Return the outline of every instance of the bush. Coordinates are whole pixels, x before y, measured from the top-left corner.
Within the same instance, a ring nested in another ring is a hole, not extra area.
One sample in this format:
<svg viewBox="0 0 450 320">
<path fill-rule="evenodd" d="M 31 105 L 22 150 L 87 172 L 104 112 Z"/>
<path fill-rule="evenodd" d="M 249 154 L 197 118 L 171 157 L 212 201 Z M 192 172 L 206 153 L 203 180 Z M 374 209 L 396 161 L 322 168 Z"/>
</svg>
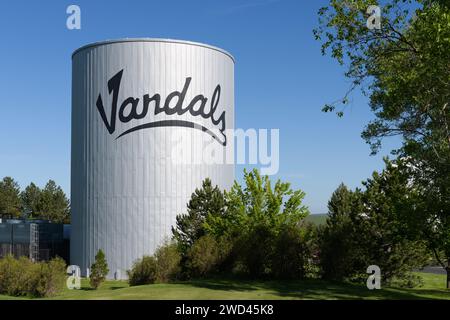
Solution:
<svg viewBox="0 0 450 320">
<path fill-rule="evenodd" d="M 180 271 L 180 266 L 181 256 L 175 243 L 166 242 L 157 249 L 154 255 L 156 262 L 157 267 L 156 281 L 164 283 L 177 278 Z"/>
<path fill-rule="evenodd" d="M 240 268 L 235 269 L 247 274 L 249 276 L 253 278 L 267 277 L 271 273 L 270 265 L 273 248 L 274 230 L 269 226 L 264 224 L 260 224 L 255 226 L 248 232 L 242 235 L 238 240 L 235 247 L 237 258 L 237 264 Z"/>
<path fill-rule="evenodd" d="M 157 249 L 153 256 L 145 256 L 141 259 L 135 262 L 131 270 L 127 271 L 130 286 L 149 284 L 157 282 L 164 283 L 177 278 L 180 270 L 180 264 L 181 256 L 175 243 L 166 242 Z"/>
<path fill-rule="evenodd" d="M 54 296 L 64 288 L 66 277 L 66 265 L 63 259 L 58 257 L 52 260 L 47 263 L 42 263 L 34 264 L 35 270 L 31 278 L 29 290 L 32 296 L 39 297 L 45 297 Z"/>
<path fill-rule="evenodd" d="M 134 263 L 132 269 L 127 272 L 129 278 L 128 283 L 129 281 L 130 286 L 142 285 L 147 284 L 151 284 L 155 282 L 157 278 L 157 266 L 156 259 L 152 256 L 144 256 L 143 258 L 135 262 Z"/>
<path fill-rule="evenodd" d="M 281 229 L 275 240 L 274 251 L 272 258 L 272 273 L 275 278 L 282 279 L 299 279 L 311 276 L 314 270 L 314 254 L 316 250 L 316 234 L 314 224 L 303 224 L 296 226 L 287 225 Z"/>
<path fill-rule="evenodd" d="M 94 263 L 91 265 L 90 284 L 96 290 L 99 286 L 105 279 L 109 271 L 104 252 L 100 249 L 96 254 Z"/>
<path fill-rule="evenodd" d="M 0 291 L 1 293 L 13 296 L 24 296 L 29 294 L 28 291 L 33 270 L 32 261 L 25 257 L 20 257 L 18 260 L 11 256 L 8 256 L 0 260 Z"/>
<path fill-rule="evenodd" d="M 231 246 L 230 242 L 223 238 L 217 240 L 213 237 L 209 235 L 206 235 L 197 240 L 188 252 L 188 261 L 187 263 L 189 272 L 191 277 L 202 277 L 219 271 L 219 269 L 228 256 L 231 250 Z"/>
<path fill-rule="evenodd" d="M 0 260 L 0 293 L 15 296 L 47 297 L 55 295 L 64 287 L 65 281 L 65 264 L 63 260 L 59 258 L 54 259 L 49 262 L 33 262 L 29 259 L 25 257 L 21 257 L 17 260 L 10 255 Z"/>
</svg>

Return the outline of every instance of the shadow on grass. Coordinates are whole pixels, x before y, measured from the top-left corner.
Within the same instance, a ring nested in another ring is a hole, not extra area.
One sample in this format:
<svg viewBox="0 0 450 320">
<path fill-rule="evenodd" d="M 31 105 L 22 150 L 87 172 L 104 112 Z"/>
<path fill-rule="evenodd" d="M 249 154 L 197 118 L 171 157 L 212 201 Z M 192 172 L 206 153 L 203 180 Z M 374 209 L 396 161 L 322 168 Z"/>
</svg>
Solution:
<svg viewBox="0 0 450 320">
<path fill-rule="evenodd" d="M 286 298 L 301 299 L 347 299 L 351 300 L 360 299 L 400 299 L 404 300 L 417 299 L 433 299 L 433 297 L 425 297 L 428 296 L 444 295 L 446 291 L 436 290 L 391 288 L 377 290 L 368 290 L 365 285 L 337 282 L 333 282 L 316 279 L 310 279 L 299 281 L 265 281 L 233 280 L 227 279 L 223 280 L 215 279 L 209 280 L 193 280 L 186 283 L 196 287 L 205 288 L 213 290 L 234 291 L 254 291 L 263 290 L 270 294 Z"/>
<path fill-rule="evenodd" d="M 94 291 L 95 289 L 91 287 L 82 287 L 78 290 L 85 291 Z"/>
<path fill-rule="evenodd" d="M 115 290 L 127 288 L 127 286 L 112 286 L 107 289 L 114 290 Z"/>
</svg>

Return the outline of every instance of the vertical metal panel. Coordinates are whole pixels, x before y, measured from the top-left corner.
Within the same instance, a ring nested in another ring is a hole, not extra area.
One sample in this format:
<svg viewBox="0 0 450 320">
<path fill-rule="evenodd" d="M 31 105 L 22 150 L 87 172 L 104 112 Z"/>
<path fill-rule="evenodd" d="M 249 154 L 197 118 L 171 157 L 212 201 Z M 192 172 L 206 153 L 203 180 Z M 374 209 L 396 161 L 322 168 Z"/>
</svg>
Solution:
<svg viewBox="0 0 450 320">
<path fill-rule="evenodd" d="M 12 242 L 12 224 L 0 223 L 0 243 L 9 244 L 13 243 Z"/>
<path fill-rule="evenodd" d="M 22 224 L 14 224 L 12 225 L 13 231 L 13 243 L 18 244 L 29 244 L 30 242 L 30 224 L 20 223 Z"/>
<path fill-rule="evenodd" d="M 222 189 L 230 188 L 234 179 L 234 164 L 211 164 L 205 162 L 204 145 L 214 143 L 219 150 L 224 151 L 228 148 L 233 148 L 233 138 L 227 133 L 227 145 L 223 146 L 206 132 L 195 128 L 177 127 L 155 127 L 135 131 L 118 138 L 120 134 L 131 128 L 154 121 L 171 120 L 182 120 L 192 122 L 210 129 L 215 129 L 210 119 L 192 115 L 188 112 L 181 114 L 154 113 L 154 104 L 150 102 L 148 114 L 143 118 L 122 122 L 117 119 L 115 131 L 110 135 L 96 107 L 97 97 L 101 95 L 107 117 L 110 122 L 112 96 L 108 90 L 108 81 L 121 70 L 123 71 L 118 98 L 118 108 L 127 97 L 140 98 L 138 110 L 142 110 L 142 95 L 160 93 L 162 107 L 165 99 L 172 91 L 182 91 L 186 78 L 191 77 L 191 82 L 184 101 L 184 108 L 197 95 L 201 94 L 208 98 L 207 111 L 216 85 L 221 85 L 220 99 L 215 114 L 216 119 L 224 110 L 226 115 L 226 129 L 234 129 L 234 61 L 226 52 L 210 46 L 180 41 L 145 39 L 111 41 L 90 45 L 77 50 L 73 56 L 72 95 L 71 204 L 72 212 L 71 263 L 80 266 L 83 274 L 93 261 L 98 249 L 104 250 L 110 269 L 110 279 L 119 268 L 122 272 L 129 269 L 134 261 L 146 254 L 152 254 L 165 238 L 169 238 L 177 214 L 186 213 L 186 205 L 193 191 L 208 177 Z M 181 157 L 187 157 L 173 152 L 177 142 L 201 160 L 198 164 L 179 163 Z"/>
</svg>

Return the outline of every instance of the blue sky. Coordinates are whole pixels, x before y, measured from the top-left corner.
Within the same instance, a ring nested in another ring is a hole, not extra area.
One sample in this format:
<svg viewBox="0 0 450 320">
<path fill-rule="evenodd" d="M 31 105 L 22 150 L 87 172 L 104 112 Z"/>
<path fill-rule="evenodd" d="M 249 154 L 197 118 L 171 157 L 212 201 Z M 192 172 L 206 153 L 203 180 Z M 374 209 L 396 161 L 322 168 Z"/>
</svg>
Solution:
<svg viewBox="0 0 450 320">
<path fill-rule="evenodd" d="M 314 214 L 325 212 L 328 198 L 341 181 L 354 188 L 374 171 L 383 167 L 382 156 L 387 154 L 396 141 L 391 141 L 378 156 L 369 156 L 370 149 L 359 136 L 364 126 L 373 117 L 367 104 L 367 100 L 358 93 L 353 95 L 344 118 L 320 112 L 322 104 L 339 99 L 350 85 L 343 75 L 344 69 L 329 57 L 320 56 L 320 43 L 313 40 L 312 30 L 317 24 L 317 10 L 328 1 L 261 0 L 123 1 L 55 1 L 35 2 L 18 0 L 3 3 L 0 13 L 0 31 L 2 43 L 0 54 L 0 176 L 13 176 L 23 188 L 32 181 L 42 186 L 51 177 L 69 194 L 70 186 L 71 53 L 77 48 L 87 43 L 101 40 L 128 37 L 148 37 L 180 39 L 208 43 L 225 49 L 235 56 L 235 106 L 236 128 L 280 128 L 280 169 L 277 177 L 291 182 L 294 188 L 300 188 L 306 192 L 306 203 Z M 81 7 L 81 30 L 67 30 L 66 25 L 66 7 L 75 3 Z M 243 168 L 239 166 L 236 171 L 238 179 Z"/>
</svg>

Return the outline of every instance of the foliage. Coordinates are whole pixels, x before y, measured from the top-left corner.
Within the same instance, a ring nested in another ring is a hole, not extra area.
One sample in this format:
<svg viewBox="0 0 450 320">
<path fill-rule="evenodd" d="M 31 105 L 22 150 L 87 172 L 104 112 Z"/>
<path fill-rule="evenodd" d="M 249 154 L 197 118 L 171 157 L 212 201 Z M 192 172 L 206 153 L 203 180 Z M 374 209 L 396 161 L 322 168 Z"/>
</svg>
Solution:
<svg viewBox="0 0 450 320">
<path fill-rule="evenodd" d="M 250 232 L 254 229 L 260 229 L 266 227 L 276 233 L 279 231 L 281 226 L 288 224 L 296 224 L 309 214 L 307 207 L 301 204 L 305 194 L 302 190 L 292 190 L 289 183 L 278 180 L 273 188 L 268 176 L 261 176 L 255 168 L 251 173 L 244 170 L 244 176 L 245 186 L 243 189 L 236 181 L 229 192 L 225 192 L 226 204 L 227 207 L 223 215 L 208 216 L 205 222 L 205 227 L 206 231 L 216 236 L 220 236 L 227 235 L 232 237 Z"/>
<path fill-rule="evenodd" d="M 22 206 L 22 210 L 30 216 L 35 218 L 38 214 L 39 209 L 39 202 L 41 201 L 41 197 L 42 193 L 41 189 L 32 182 L 20 193 L 20 195 Z"/>
<path fill-rule="evenodd" d="M 0 259 L 0 293 L 15 296 L 48 297 L 56 295 L 63 289 L 65 282 L 65 264 L 63 260 L 59 258 L 54 259 L 48 262 L 33 262 L 29 259 L 21 256 L 18 260 L 11 256 L 7 256 L 4 258 Z"/>
<path fill-rule="evenodd" d="M 56 222 L 68 222 L 70 215 L 70 205 L 69 201 L 66 196 L 61 187 L 56 185 L 56 184 L 53 180 L 49 180 L 45 186 L 40 192 L 36 208 L 34 215 L 41 218 L 50 220 Z"/>
<path fill-rule="evenodd" d="M 194 242 L 206 233 L 203 224 L 205 221 L 207 216 L 218 216 L 223 215 L 225 208 L 225 202 L 223 193 L 217 186 L 213 187 L 211 180 L 207 178 L 203 181 L 201 189 L 196 189 L 192 195 L 187 207 L 187 214 L 181 214 L 176 217 L 176 228 L 172 227 L 172 231 L 174 238 L 180 246 L 181 251 L 184 256 L 186 256 L 188 249 L 192 246 Z"/>
<path fill-rule="evenodd" d="M 157 249 L 154 255 L 156 262 L 157 270 L 156 268 L 157 273 L 156 280 L 161 283 L 168 282 L 176 278 L 180 271 L 180 266 L 181 256 L 178 250 L 176 243 L 166 242 Z"/>
<path fill-rule="evenodd" d="M 175 279 L 179 276 L 181 256 L 178 250 L 178 247 L 176 243 L 166 241 L 158 248 L 152 256 L 146 256 L 134 262 L 132 269 L 127 271 L 129 279 L 129 284 L 132 286 L 156 283 L 165 283 Z"/>
<path fill-rule="evenodd" d="M 21 206 L 19 194 L 20 194 L 20 189 L 18 184 L 15 180 L 10 177 L 4 177 L 2 181 L 0 181 L 0 217 L 18 217 L 20 214 L 20 208 Z"/>
<path fill-rule="evenodd" d="M 49 180 L 42 190 L 32 182 L 21 193 L 18 183 L 9 177 L 4 177 L 0 184 L 0 217 L 19 217 L 23 213 L 32 218 L 37 218 L 50 220 L 59 223 L 70 223 L 70 206 L 69 201 L 66 196 L 61 187 L 56 185 L 53 180 Z"/>
<path fill-rule="evenodd" d="M 271 269 L 274 277 L 278 279 L 302 279 L 308 277 L 314 277 L 317 272 L 316 268 L 317 240 L 317 230 L 313 224 L 303 222 L 297 226 L 290 225 L 284 226 L 275 241 Z"/>
<path fill-rule="evenodd" d="M 307 208 L 301 204 L 305 194 L 300 190 L 292 190 L 289 183 L 285 183 L 278 180 L 273 188 L 268 176 L 261 176 L 256 169 L 250 172 L 244 171 L 245 187 L 240 186 L 236 181 L 229 192 L 225 192 L 226 210 L 222 215 L 208 215 L 204 224 L 206 232 L 217 239 L 223 237 L 233 240 L 233 247 L 229 254 L 235 262 L 229 266 L 236 272 L 242 272 L 252 277 L 273 276 L 272 268 L 275 246 L 275 240 L 285 227 L 297 225 L 309 213 Z"/>
<path fill-rule="evenodd" d="M 224 238 L 216 239 L 210 235 L 205 235 L 194 242 L 193 246 L 188 250 L 188 265 L 189 275 L 194 278 L 207 276 L 220 271 L 220 267 L 230 254 L 232 243 L 228 240 Z"/>
<path fill-rule="evenodd" d="M 144 256 L 143 258 L 134 262 L 132 269 L 127 271 L 129 280 L 128 281 L 130 286 L 134 286 L 147 284 L 151 284 L 155 282 L 157 278 L 157 264 L 156 259 L 152 256 Z"/>
<path fill-rule="evenodd" d="M 54 296 L 61 292 L 64 287 L 66 278 L 66 264 L 63 259 L 59 258 L 55 258 L 47 263 L 39 263 L 35 264 L 35 270 L 32 279 L 30 287 L 30 294 L 35 297 L 47 297 Z"/>
<path fill-rule="evenodd" d="M 342 184 L 333 194 L 329 203 L 330 215 L 326 225 L 320 232 L 320 252 L 322 272 L 325 278 L 341 280 L 346 279 L 356 279 L 361 280 L 367 278 L 365 272 L 368 265 L 378 265 L 382 271 L 382 280 L 387 283 L 394 279 L 407 279 L 414 268 L 422 267 L 428 260 L 428 255 L 423 241 L 409 238 L 407 230 L 400 217 L 413 208 L 414 204 L 414 190 L 411 190 L 406 177 L 402 176 L 397 166 L 386 160 L 386 169 L 380 174 L 376 172 L 363 184 L 367 189 L 363 192 L 359 190 L 351 192 Z"/>
<path fill-rule="evenodd" d="M 358 199 L 358 191 L 354 192 L 351 191 L 342 183 L 333 193 L 328 204 L 329 214 L 325 225 L 319 229 L 320 264 L 322 271 L 322 276 L 326 279 L 342 280 L 355 270 L 360 270 L 364 267 L 360 261 L 361 256 L 359 252 L 358 233 L 352 221 L 352 214 L 355 210 L 353 209 Z"/>
<path fill-rule="evenodd" d="M 373 154 L 379 150 L 383 138 L 400 134 L 403 140 L 402 147 L 393 152 L 407 160 L 414 169 L 409 171 L 409 176 L 418 191 L 416 207 L 422 208 L 411 212 L 408 223 L 416 227 L 416 235 L 427 242 L 441 265 L 448 270 L 448 287 L 450 287 L 450 108 L 450 6 L 448 1 L 424 0 L 388 0 L 382 7 L 382 29 L 370 29 L 365 26 L 367 18 L 364 14 L 367 7 L 376 1 L 364 0 L 340 1 L 331 0 L 329 6 L 322 8 L 319 12 L 320 26 L 314 31 L 316 38 L 323 41 L 322 53 L 328 52 L 342 64 L 346 64 L 348 68 L 346 76 L 352 80 L 352 89 L 361 86 L 370 99 L 370 105 L 375 117 L 366 127 L 361 136 L 371 145 Z M 324 106 L 324 111 L 335 111 L 336 104 Z M 341 102 L 347 102 L 347 95 Z"/>
<path fill-rule="evenodd" d="M 103 281 L 104 282 L 109 271 L 106 259 L 104 252 L 100 249 L 96 254 L 94 263 L 91 265 L 90 276 L 90 284 L 93 289 L 97 289 L 100 285 Z"/>
</svg>

